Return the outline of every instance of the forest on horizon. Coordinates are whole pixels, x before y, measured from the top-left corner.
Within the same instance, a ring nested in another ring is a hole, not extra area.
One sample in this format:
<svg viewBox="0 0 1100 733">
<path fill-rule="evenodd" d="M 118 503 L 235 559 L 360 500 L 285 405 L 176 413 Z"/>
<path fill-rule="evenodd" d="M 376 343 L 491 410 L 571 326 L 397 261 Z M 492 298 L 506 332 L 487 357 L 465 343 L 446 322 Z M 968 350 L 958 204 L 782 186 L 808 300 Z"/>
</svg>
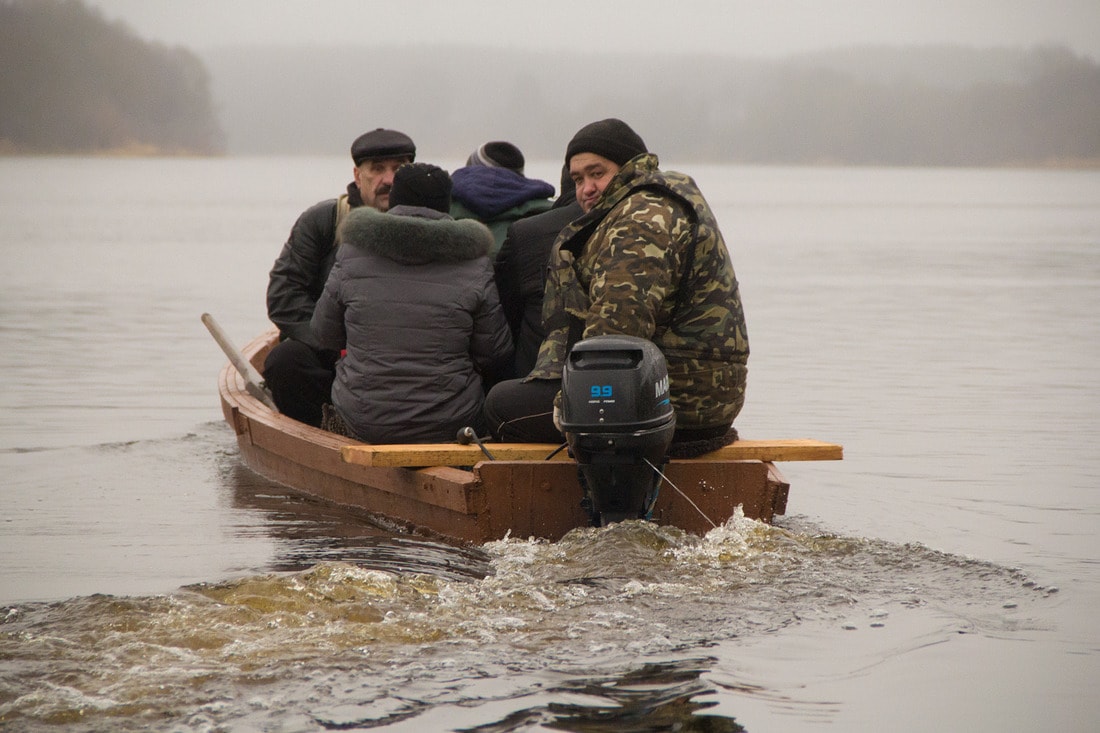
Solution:
<svg viewBox="0 0 1100 733">
<path fill-rule="evenodd" d="M 733 163 L 981 166 L 1100 165 L 1100 64 L 1063 48 L 867 47 L 817 52 L 775 60 L 723 56 L 595 55 L 584 58 L 467 47 L 372 47 L 368 56 L 361 47 L 228 47 L 193 51 L 140 40 L 123 24 L 109 22 L 80 0 L 0 0 L 0 152 L 11 154 L 345 154 L 353 138 L 380 125 L 407 131 L 428 157 L 463 157 L 487 139 L 507 139 L 519 145 L 530 158 L 557 159 L 574 131 L 591 120 L 612 116 L 627 120 L 664 159 Z"/>
<path fill-rule="evenodd" d="M 148 43 L 136 37 L 124 24 L 110 23 L 79 0 L 0 0 L 0 154 L 89 154 L 109 152 L 135 154 L 218 154 L 224 152 L 224 135 L 213 106 L 205 63 L 187 49 Z"/>
</svg>

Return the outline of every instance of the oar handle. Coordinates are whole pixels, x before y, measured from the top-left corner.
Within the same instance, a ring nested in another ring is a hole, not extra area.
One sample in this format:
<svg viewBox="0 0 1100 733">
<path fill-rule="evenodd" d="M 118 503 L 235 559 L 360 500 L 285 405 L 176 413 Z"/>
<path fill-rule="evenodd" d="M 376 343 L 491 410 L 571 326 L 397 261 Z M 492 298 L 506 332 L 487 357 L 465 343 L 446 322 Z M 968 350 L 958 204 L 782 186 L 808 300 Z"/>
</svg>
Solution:
<svg viewBox="0 0 1100 733">
<path fill-rule="evenodd" d="M 231 341 L 226 333 L 211 315 L 204 312 L 200 318 L 227 357 L 245 381 L 245 388 L 251 395 L 272 409 L 278 410 L 261 376 Z"/>
</svg>

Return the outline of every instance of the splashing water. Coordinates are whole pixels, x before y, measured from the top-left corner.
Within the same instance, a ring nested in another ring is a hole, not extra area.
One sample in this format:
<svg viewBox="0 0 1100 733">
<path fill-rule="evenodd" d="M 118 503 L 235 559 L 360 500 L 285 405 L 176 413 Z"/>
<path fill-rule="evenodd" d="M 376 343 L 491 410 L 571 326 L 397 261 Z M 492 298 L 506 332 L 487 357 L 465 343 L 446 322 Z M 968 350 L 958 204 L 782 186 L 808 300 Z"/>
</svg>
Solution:
<svg viewBox="0 0 1100 733">
<path fill-rule="evenodd" d="M 856 612 L 881 624 L 893 613 L 931 605 L 983 633 L 1000 633 L 1016 624 L 1028 601 L 1048 594 L 1017 571 L 935 552 L 923 547 L 821 534 L 809 526 L 777 527 L 736 516 L 703 537 L 640 521 L 575 530 L 558 542 L 506 539 L 475 550 L 457 549 L 443 572 L 397 572 L 327 560 L 303 571 L 265 574 L 222 583 L 190 585 L 173 594 L 145 597 L 90 596 L 54 604 L 33 604 L 6 608 L 0 641 L 0 722 L 31 728 L 77 723 L 89 730 L 137 730 L 170 719 L 192 730 L 232 725 L 296 729 L 361 727 L 445 717 L 454 726 L 454 710 L 479 709 L 492 716 L 493 701 L 509 700 L 508 713 L 532 726 L 609 705 L 589 699 L 595 692 L 614 700 L 647 665 L 680 665 L 695 670 L 686 689 L 682 675 L 650 687 L 651 696 L 631 693 L 634 713 L 645 707 L 643 719 L 699 710 L 699 674 L 708 664 L 697 651 L 725 640 L 748 639 L 796 624 L 842 624 Z M 520 730 L 499 720 L 483 730 Z M 580 706 L 563 713 L 562 700 Z M 516 713 L 516 700 L 532 703 Z"/>
</svg>

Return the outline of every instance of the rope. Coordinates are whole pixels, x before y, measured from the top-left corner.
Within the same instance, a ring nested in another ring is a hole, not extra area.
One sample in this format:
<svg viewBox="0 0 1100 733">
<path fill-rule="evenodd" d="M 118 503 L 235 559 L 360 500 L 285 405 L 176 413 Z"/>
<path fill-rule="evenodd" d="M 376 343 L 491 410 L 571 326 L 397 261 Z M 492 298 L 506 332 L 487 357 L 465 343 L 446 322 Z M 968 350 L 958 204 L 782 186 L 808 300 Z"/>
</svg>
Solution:
<svg viewBox="0 0 1100 733">
<path fill-rule="evenodd" d="M 690 504 L 713 528 L 717 528 L 717 525 L 682 491 L 658 468 L 650 462 L 648 458 L 644 458 L 645 462 L 666 482 Z"/>
</svg>

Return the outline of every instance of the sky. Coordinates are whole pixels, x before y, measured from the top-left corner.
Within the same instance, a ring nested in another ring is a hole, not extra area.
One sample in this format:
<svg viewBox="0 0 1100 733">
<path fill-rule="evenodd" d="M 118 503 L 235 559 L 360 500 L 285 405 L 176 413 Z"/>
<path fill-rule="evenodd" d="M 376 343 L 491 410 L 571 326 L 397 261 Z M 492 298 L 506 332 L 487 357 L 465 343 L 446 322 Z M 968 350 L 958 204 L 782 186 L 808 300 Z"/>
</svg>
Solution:
<svg viewBox="0 0 1100 733">
<path fill-rule="evenodd" d="M 316 45 L 349 44 L 372 46 L 463 44 L 494 47 L 573 52 L 687 53 L 702 52 L 754 57 L 780 57 L 810 51 L 858 45 L 912 46 L 946 43 L 982 47 L 1058 44 L 1100 62 L 1100 0 L 606 0 L 531 2 L 527 0 L 387 0 L 84 0 L 111 20 L 122 20 L 143 39 L 200 50 L 222 45 L 301 44 Z M 364 65 L 369 71 L 370 53 L 364 55 Z"/>
</svg>

